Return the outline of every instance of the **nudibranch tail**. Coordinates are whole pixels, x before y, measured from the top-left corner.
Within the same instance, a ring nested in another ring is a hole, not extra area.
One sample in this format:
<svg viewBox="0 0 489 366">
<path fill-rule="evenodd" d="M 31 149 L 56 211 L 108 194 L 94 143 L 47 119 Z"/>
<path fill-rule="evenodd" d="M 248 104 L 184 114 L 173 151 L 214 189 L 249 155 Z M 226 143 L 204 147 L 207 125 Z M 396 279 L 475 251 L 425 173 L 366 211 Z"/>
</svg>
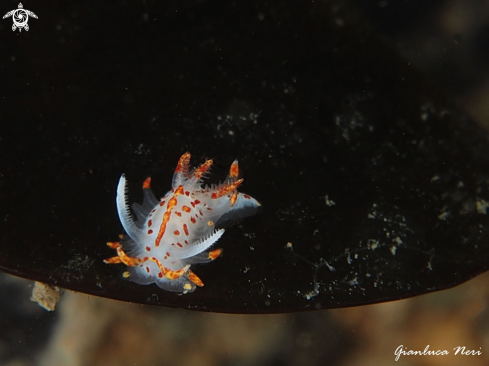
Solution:
<svg viewBox="0 0 489 366">
<path fill-rule="evenodd" d="M 160 200 L 156 199 L 151 190 L 151 178 L 147 178 L 143 184 L 143 204 L 132 203 L 131 207 L 135 215 L 134 220 L 128 203 L 126 181 L 124 174 L 120 178 L 117 193 L 116 203 L 120 219 L 127 236 L 121 236 L 121 242 L 107 242 L 108 247 L 117 250 L 117 256 L 106 259 L 105 264 L 124 264 L 128 267 L 122 276 L 140 284 L 155 284 L 162 289 L 175 292 L 188 293 L 204 285 L 202 281 L 190 268 L 194 264 L 211 262 L 221 255 L 222 249 L 208 250 L 224 235 L 224 229 L 219 227 L 228 220 L 238 220 L 256 213 L 260 204 L 251 196 L 238 192 L 237 188 L 244 181 L 239 176 L 239 168 L 237 159 L 232 163 L 227 177 L 222 184 L 202 187 L 202 182 L 214 162 L 210 158 L 194 170 L 190 168 L 190 153 L 187 152 L 180 157 L 173 176 L 171 190 Z"/>
</svg>

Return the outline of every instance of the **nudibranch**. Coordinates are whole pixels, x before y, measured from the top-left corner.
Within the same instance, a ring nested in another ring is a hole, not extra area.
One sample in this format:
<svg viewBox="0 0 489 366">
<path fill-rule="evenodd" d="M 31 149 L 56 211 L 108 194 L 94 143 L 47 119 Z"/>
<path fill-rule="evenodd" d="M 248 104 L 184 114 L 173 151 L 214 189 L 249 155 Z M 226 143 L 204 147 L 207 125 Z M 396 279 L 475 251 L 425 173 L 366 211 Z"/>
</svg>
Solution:
<svg viewBox="0 0 489 366">
<path fill-rule="evenodd" d="M 150 189 L 151 178 L 147 178 L 143 184 L 143 201 L 141 205 L 133 202 L 132 207 L 137 219 L 132 217 L 128 202 L 125 174 L 122 174 L 118 184 L 116 201 L 119 217 L 127 235 L 121 235 L 121 242 L 107 242 L 108 247 L 117 250 L 117 256 L 104 260 L 109 264 L 124 263 L 128 268 L 122 276 L 140 284 L 154 284 L 167 291 L 186 293 L 193 292 L 197 286 L 202 287 L 204 282 L 189 268 L 194 264 L 214 261 L 221 253 L 222 249 L 208 250 L 224 235 L 224 229 L 219 227 L 224 221 L 240 219 L 255 214 L 260 203 L 249 195 L 237 192 L 237 188 L 243 181 L 240 177 L 237 159 L 232 163 L 228 177 L 220 184 L 202 187 L 203 179 L 213 163 L 212 159 L 191 170 L 189 165 L 191 155 L 187 152 L 181 156 L 173 176 L 171 191 L 158 201 Z"/>
</svg>

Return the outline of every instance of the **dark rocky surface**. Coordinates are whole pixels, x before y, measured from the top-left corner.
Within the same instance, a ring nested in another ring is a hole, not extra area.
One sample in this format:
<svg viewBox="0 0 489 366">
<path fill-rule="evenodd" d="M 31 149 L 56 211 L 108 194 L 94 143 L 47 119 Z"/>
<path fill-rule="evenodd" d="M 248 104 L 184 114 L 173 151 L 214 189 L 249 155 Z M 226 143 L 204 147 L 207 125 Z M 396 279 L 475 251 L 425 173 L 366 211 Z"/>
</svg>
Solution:
<svg viewBox="0 0 489 366">
<path fill-rule="evenodd" d="M 35 11 L 40 19 L 32 20 L 30 32 L 11 34 L 10 23 L 2 22 L 0 64 L 3 76 L 0 109 L 0 267 L 7 272 L 82 292 L 129 301 L 200 310 L 242 313 L 269 313 L 351 306 L 398 299 L 453 286 L 488 270 L 488 144 L 486 132 L 459 111 L 411 65 L 366 28 L 358 12 L 345 2 L 278 2 L 265 6 L 255 1 L 174 3 L 64 4 Z M 121 230 L 115 208 L 115 189 L 119 175 L 124 172 L 136 187 L 151 174 L 155 193 L 162 195 L 168 190 L 177 159 L 185 150 L 193 153 L 194 162 L 209 157 L 216 161 L 211 179 L 223 179 L 233 158 L 239 158 L 245 180 L 242 189 L 263 203 L 263 213 L 230 227 L 219 243 L 226 252 L 215 262 L 195 269 L 207 286 L 186 297 L 160 291 L 156 286 L 141 286 L 119 279 L 122 267 L 104 265 L 103 259 L 114 255 L 104 242 L 116 240 Z"/>
</svg>

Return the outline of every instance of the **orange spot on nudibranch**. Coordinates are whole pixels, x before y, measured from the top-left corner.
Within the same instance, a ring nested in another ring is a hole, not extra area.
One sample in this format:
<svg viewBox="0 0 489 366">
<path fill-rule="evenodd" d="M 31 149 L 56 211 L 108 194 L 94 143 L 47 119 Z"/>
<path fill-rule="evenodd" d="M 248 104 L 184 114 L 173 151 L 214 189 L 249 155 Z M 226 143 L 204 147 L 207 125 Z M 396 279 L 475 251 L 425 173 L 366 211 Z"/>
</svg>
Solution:
<svg viewBox="0 0 489 366">
<path fill-rule="evenodd" d="M 184 247 L 183 246 L 181 243 L 177 242 L 176 245 L 180 247 Z"/>
<path fill-rule="evenodd" d="M 147 227 L 151 227 L 152 223 L 152 220 L 149 220 L 147 225 L 149 226 Z"/>
<path fill-rule="evenodd" d="M 149 235 L 153 233 L 153 230 L 151 229 L 149 230 L 148 231 L 147 233 L 149 234 Z"/>
<path fill-rule="evenodd" d="M 190 219 L 193 224 L 195 224 L 196 223 L 196 219 L 193 217 L 190 218 Z"/>
<path fill-rule="evenodd" d="M 162 206 L 160 207 L 164 206 L 165 202 L 163 199 L 161 202 L 160 200 L 159 206 Z"/>
<path fill-rule="evenodd" d="M 201 203 L 201 201 L 197 199 L 193 202 L 197 205 Z"/>
<path fill-rule="evenodd" d="M 184 222 L 183 227 L 183 229 L 186 236 L 190 235 L 189 234 L 188 228 L 186 224 Z"/>
<path fill-rule="evenodd" d="M 189 213 L 191 212 L 191 208 L 185 205 L 182 207 L 182 211 Z"/>
<path fill-rule="evenodd" d="M 179 216 L 180 218 L 182 216 L 181 212 L 175 211 L 175 215 Z"/>
<path fill-rule="evenodd" d="M 188 196 L 190 195 L 190 192 L 189 191 L 185 191 L 185 195 Z"/>
<path fill-rule="evenodd" d="M 148 252 L 152 249 L 148 246 L 146 246 L 145 250 L 146 248 L 146 252 L 147 250 Z"/>
<path fill-rule="evenodd" d="M 175 230 L 174 233 L 175 237 L 176 236 L 180 235 L 180 231 L 179 230 Z"/>
</svg>

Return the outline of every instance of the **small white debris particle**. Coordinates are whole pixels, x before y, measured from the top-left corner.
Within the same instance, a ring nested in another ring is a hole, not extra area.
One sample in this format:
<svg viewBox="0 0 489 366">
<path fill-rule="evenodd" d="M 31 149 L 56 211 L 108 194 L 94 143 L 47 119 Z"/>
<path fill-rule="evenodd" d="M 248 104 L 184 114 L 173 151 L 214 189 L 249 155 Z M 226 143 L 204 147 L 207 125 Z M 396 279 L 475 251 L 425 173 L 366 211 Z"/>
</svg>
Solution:
<svg viewBox="0 0 489 366">
<path fill-rule="evenodd" d="M 379 245 L 379 241 L 378 240 L 370 239 L 369 238 L 367 245 L 369 249 L 373 251 L 373 250 L 377 249 L 378 245 Z"/>
<path fill-rule="evenodd" d="M 320 263 L 326 265 L 327 267 L 331 272 L 335 272 L 337 270 L 326 261 L 322 258 L 320 258 Z"/>
<path fill-rule="evenodd" d="M 398 245 L 404 244 L 403 243 L 403 241 L 399 238 L 401 237 L 397 237 L 392 240 L 392 241 L 396 243 Z"/>
<path fill-rule="evenodd" d="M 487 208 L 489 208 L 489 202 L 486 201 L 481 199 L 477 199 L 476 204 L 476 209 L 478 214 L 487 214 Z"/>
<path fill-rule="evenodd" d="M 450 213 L 448 212 L 442 212 L 439 216 L 438 214 L 438 219 L 443 220 L 443 221 L 447 220 L 450 215 Z"/>
<path fill-rule="evenodd" d="M 350 281 L 346 282 L 349 283 L 347 284 L 351 286 L 358 285 L 358 277 L 356 277 Z"/>
<path fill-rule="evenodd" d="M 392 254 L 392 255 L 396 255 L 397 247 L 395 246 L 391 246 L 390 250 Z"/>
<path fill-rule="evenodd" d="M 315 289 L 310 292 L 303 295 L 307 300 L 309 300 L 313 298 L 319 294 L 319 291 L 316 289 Z"/>
<path fill-rule="evenodd" d="M 346 247 L 345 252 L 347 255 L 347 263 L 350 264 L 351 264 L 351 258 L 349 248 L 347 248 Z"/>
<path fill-rule="evenodd" d="M 328 195 L 325 195 L 325 197 L 324 195 L 325 203 L 328 207 L 329 205 L 330 207 L 335 205 L 336 203 L 332 200 L 330 200 Z"/>
</svg>

